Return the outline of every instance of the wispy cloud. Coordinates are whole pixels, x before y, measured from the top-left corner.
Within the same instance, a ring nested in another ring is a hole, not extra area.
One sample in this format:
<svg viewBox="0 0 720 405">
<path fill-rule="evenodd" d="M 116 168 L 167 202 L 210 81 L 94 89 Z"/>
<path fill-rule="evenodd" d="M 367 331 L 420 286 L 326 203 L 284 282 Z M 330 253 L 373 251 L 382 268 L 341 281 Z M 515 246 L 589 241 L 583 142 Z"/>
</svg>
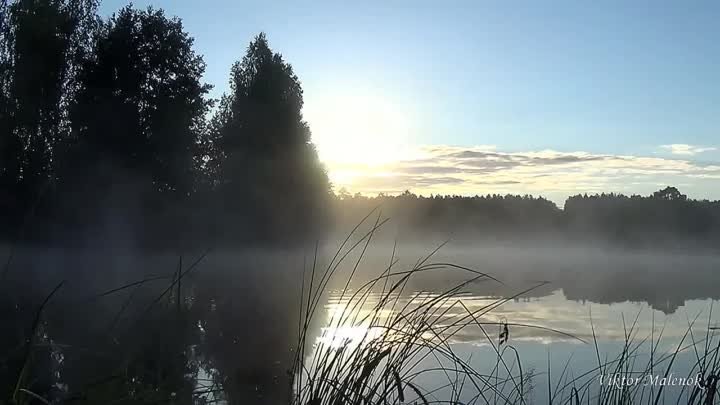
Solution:
<svg viewBox="0 0 720 405">
<path fill-rule="evenodd" d="M 344 187 L 353 192 L 357 191 L 368 194 L 401 192 L 407 189 L 421 194 L 459 194 L 468 195 L 493 193 L 531 194 L 544 196 L 561 203 L 568 195 L 586 192 L 620 192 L 628 194 L 647 194 L 667 185 L 675 185 L 696 198 L 720 198 L 720 164 L 697 163 L 688 158 L 670 158 L 601 154 L 582 152 L 561 152 L 550 150 L 519 152 L 504 152 L 488 147 L 463 147 L 434 145 L 419 147 L 409 155 L 414 157 L 380 165 L 344 164 L 336 162 L 329 165 L 328 169 L 336 188 Z"/>
<path fill-rule="evenodd" d="M 713 147 L 698 146 L 694 145 L 684 144 L 668 144 L 666 145 L 660 145 L 661 148 L 668 151 L 673 154 L 677 155 L 681 155 L 692 156 L 700 153 L 717 150 L 717 148 Z"/>
</svg>

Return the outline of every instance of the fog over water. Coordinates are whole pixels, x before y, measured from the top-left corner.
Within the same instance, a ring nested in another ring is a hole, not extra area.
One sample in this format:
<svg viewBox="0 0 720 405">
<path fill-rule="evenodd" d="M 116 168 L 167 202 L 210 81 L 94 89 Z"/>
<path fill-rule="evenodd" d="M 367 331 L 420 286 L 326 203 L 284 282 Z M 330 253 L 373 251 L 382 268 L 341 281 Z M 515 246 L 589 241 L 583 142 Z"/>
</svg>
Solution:
<svg viewBox="0 0 720 405">
<path fill-rule="evenodd" d="M 566 300 L 604 304 L 629 302 L 642 303 L 670 315 L 689 300 L 720 299 L 720 289 L 716 288 L 720 279 L 720 254 L 706 251 L 626 250 L 617 248 L 563 243 L 540 240 L 535 243 L 450 242 L 434 254 L 430 261 L 465 266 L 491 275 L 503 283 L 488 282 L 474 283 L 466 287 L 467 292 L 477 295 L 509 296 L 540 282 L 548 282 L 544 286 L 524 294 L 522 298 L 551 296 L 559 291 Z M 13 250 L 11 264 L 6 283 L 33 287 L 15 293 L 42 296 L 61 280 L 66 281 L 59 295 L 66 298 L 89 296 L 149 277 L 170 276 L 176 269 L 179 254 L 147 254 L 121 249 L 95 249 L 91 251 L 52 249 L 19 248 Z M 322 244 L 315 259 L 314 245 L 302 248 L 217 250 L 211 251 L 200 261 L 189 277 L 191 283 L 213 279 L 220 283 L 214 287 L 229 294 L 240 310 L 245 306 L 281 316 L 296 309 L 305 265 L 307 278 L 314 258 L 319 272 L 332 256 L 340 241 Z M 444 241 L 440 239 L 395 244 L 391 239 L 379 239 L 371 242 L 354 275 L 356 283 L 377 275 L 389 264 L 395 247 L 396 269 L 406 269 L 431 252 Z M 439 292 L 468 277 L 466 273 L 448 270 L 423 273 L 411 280 L 414 289 Z M 360 248 L 347 257 L 327 287 L 342 288 L 359 255 Z M 197 259 L 203 252 L 183 253 L 186 266 Z M 163 287 L 163 282 L 147 282 L 148 294 Z M 6 246 L 4 252 L 6 258 L 10 251 Z"/>
<path fill-rule="evenodd" d="M 667 370 L 670 376 L 689 376 L 699 373 L 695 365 L 698 353 L 690 349 L 693 341 L 703 348 L 706 336 L 712 336 L 720 323 L 720 318 L 712 309 L 720 295 L 717 290 L 720 256 L 706 250 L 679 249 L 673 250 L 648 249 L 636 250 L 545 239 L 533 242 L 475 243 L 466 241 L 443 246 L 429 261 L 440 263 L 451 263 L 489 273 L 499 281 L 484 280 L 467 285 L 456 299 L 463 302 L 462 308 L 450 306 L 438 322 L 450 324 L 470 311 L 491 307 L 502 297 L 515 297 L 480 317 L 479 321 L 488 323 L 485 329 L 474 327 L 463 328 L 447 340 L 455 354 L 465 359 L 478 371 L 490 375 L 497 371 L 496 355 L 493 341 L 502 335 L 502 323 L 509 325 L 509 340 L 522 360 L 522 369 L 534 377 L 526 379 L 533 388 L 526 398 L 533 403 L 548 403 L 547 379 L 550 374 L 553 386 L 562 386 L 577 377 L 577 386 L 589 385 L 594 396 L 601 382 L 593 380 L 613 371 L 612 362 L 628 349 L 632 354 L 632 367 L 642 370 L 651 359 L 663 358 L 652 375 L 642 377 L 642 381 L 660 376 Z M 422 304 L 469 278 L 463 270 L 445 270 L 418 274 L 402 292 L 399 306 Z M 398 258 L 397 271 L 411 267 L 436 246 L 430 242 L 393 245 L 385 241 L 378 243 L 360 267 L 360 279 L 373 269 L 384 268 L 393 255 Z M 362 342 L 364 336 L 374 336 L 373 329 L 335 327 L 332 319 L 352 305 L 348 295 L 336 290 L 327 299 L 327 325 L 320 325 L 318 343 L 337 348 L 346 340 Z M 453 396 L 445 376 L 431 373 L 418 379 L 439 399 Z M 667 399 L 686 398 L 693 389 L 677 385 L 666 388 Z M 382 296 L 372 296 L 362 307 L 361 314 L 372 310 Z M 417 368 L 431 370 L 439 365 L 425 359 Z M 471 390 L 461 398 L 472 403 L 478 391 Z M 655 395 L 658 386 L 651 386 L 641 395 Z M 605 371 L 597 369 L 599 360 L 611 364 Z M 678 347 L 682 348 L 671 364 L 667 361 Z"/>
<path fill-rule="evenodd" d="M 681 337 L 689 319 L 708 309 L 712 300 L 719 299 L 720 255 L 705 251 L 634 250 L 541 240 L 533 242 L 450 242 L 437 251 L 428 262 L 451 263 L 481 271 L 498 279 L 467 284 L 461 298 L 471 306 L 501 297 L 509 297 L 546 282 L 498 308 L 489 315 L 493 321 L 535 325 L 557 329 L 589 341 L 591 314 L 598 331 L 598 338 L 608 352 L 618 351 L 614 343 L 623 340 L 623 322 L 639 317 L 638 333 L 651 334 L 653 322 L 667 326 L 667 339 Z M 314 261 L 316 281 L 340 245 L 341 240 L 321 243 L 315 255 L 315 246 L 281 249 L 225 249 L 182 253 L 183 269 L 196 265 L 183 281 L 187 301 L 196 307 L 207 345 L 202 355 L 213 358 L 212 367 L 229 369 L 243 385 L 276 385 L 290 367 L 298 332 L 300 295 L 310 279 Z M 65 282 L 45 314 L 56 341 L 92 342 L 112 324 L 131 326 L 144 317 L 172 280 L 178 266 L 178 253 L 149 254 L 117 248 L 85 250 L 24 248 L 12 249 L 11 264 L 3 285 L 26 317 L 61 280 Z M 369 244 L 360 262 L 361 245 L 347 256 L 327 286 L 321 309 L 327 310 L 335 290 L 343 289 L 357 262 L 351 289 L 380 274 L 395 257 L 395 271 L 407 270 L 445 241 L 441 239 L 405 242 L 381 234 Z M 577 349 L 584 353 L 574 360 L 581 366 L 591 364 L 590 347 L 548 331 L 513 327 L 511 339 L 527 351 L 527 362 L 534 367 L 545 367 L 538 363 L 549 346 L 554 353 L 567 354 Z M 403 292 L 407 298 L 418 292 L 440 293 L 469 278 L 466 272 L 445 269 L 418 274 Z M 481 343 L 482 336 L 463 332 L 453 338 L 458 351 L 483 353 L 482 349 L 471 349 Z M 322 336 L 325 317 L 320 313 L 311 326 L 311 335 Z M 100 294 L 144 280 L 141 285 L 97 298 Z M 72 365 L 85 372 L 93 369 L 77 359 Z M 281 403 L 286 394 L 270 390 L 272 394 Z M 3 253 L 7 258 L 11 250 L 6 246 Z"/>
</svg>

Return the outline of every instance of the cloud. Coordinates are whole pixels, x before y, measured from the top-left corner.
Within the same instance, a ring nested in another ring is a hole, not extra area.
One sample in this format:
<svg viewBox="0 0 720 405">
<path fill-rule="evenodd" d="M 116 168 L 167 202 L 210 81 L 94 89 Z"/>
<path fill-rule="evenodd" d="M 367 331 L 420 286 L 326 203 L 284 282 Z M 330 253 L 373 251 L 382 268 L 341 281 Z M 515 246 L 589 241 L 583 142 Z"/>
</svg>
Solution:
<svg viewBox="0 0 720 405">
<path fill-rule="evenodd" d="M 718 150 L 714 147 L 709 147 L 697 146 L 686 144 L 668 144 L 666 145 L 661 145 L 660 148 L 667 150 L 671 153 L 677 155 L 681 155 L 692 156 L 700 153 Z"/>
<path fill-rule="evenodd" d="M 584 152 L 562 152 L 551 150 L 516 152 L 505 152 L 485 146 L 475 147 L 463 147 L 442 145 L 418 146 L 407 155 L 412 157 L 380 165 L 346 164 L 335 162 L 328 164 L 329 174 L 337 189 L 344 187 L 350 191 L 367 194 L 386 193 L 400 193 L 406 189 L 421 194 L 459 194 L 463 195 L 490 194 L 527 194 L 542 195 L 560 204 L 567 196 L 579 193 L 612 192 L 647 195 L 667 185 L 684 186 L 682 191 L 695 198 L 720 199 L 720 189 L 717 185 L 720 178 L 720 164 L 695 162 L 687 158 L 671 158 L 599 154 Z"/>
</svg>

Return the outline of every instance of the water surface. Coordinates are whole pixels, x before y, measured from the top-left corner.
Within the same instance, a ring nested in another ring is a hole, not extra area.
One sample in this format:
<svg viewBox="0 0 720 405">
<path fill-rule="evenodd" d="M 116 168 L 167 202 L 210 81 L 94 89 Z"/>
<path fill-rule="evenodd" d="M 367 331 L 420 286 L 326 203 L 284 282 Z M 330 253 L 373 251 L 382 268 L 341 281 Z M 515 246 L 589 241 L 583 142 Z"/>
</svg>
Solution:
<svg viewBox="0 0 720 405">
<path fill-rule="evenodd" d="M 447 342 L 454 353 L 490 380 L 506 381 L 478 396 L 479 390 L 444 371 L 421 373 L 415 380 L 429 393 L 427 399 L 442 400 L 454 395 L 466 403 L 503 403 L 511 400 L 510 392 L 522 373 L 526 401 L 533 403 L 567 401 L 572 394 L 571 387 L 578 387 L 584 403 L 588 396 L 598 395 L 602 384 L 619 386 L 632 383 L 612 378 L 620 371 L 626 376 L 637 375 L 636 385 L 645 384 L 647 388 L 634 390 L 634 402 L 643 402 L 658 395 L 662 384 L 661 402 L 675 403 L 678 397 L 687 399 L 696 386 L 690 378 L 702 371 L 694 367 L 704 352 L 715 348 L 706 344 L 707 339 L 717 344 L 715 336 L 720 318 L 712 311 L 715 302 L 711 299 L 688 299 L 679 304 L 668 302 L 664 308 L 661 302 L 635 302 L 597 303 L 586 300 L 570 300 L 563 290 L 549 288 L 543 293 L 535 293 L 506 300 L 501 297 L 463 293 L 441 303 L 438 316 L 432 318 L 436 326 L 449 325 L 473 312 L 481 313 L 475 323 L 453 331 Z M 325 307 L 325 321 L 318 332 L 311 360 L 324 350 L 337 350 L 344 345 L 361 345 L 382 335 L 382 328 L 366 322 L 352 322 L 376 311 L 380 320 L 372 324 L 380 325 L 404 309 L 421 306 L 438 296 L 438 292 L 422 291 L 403 291 L 392 306 L 386 305 L 378 312 L 376 307 L 383 294 L 374 292 L 356 308 L 357 299 L 352 298 L 352 291 L 336 291 L 329 295 Z M 448 362 L 428 356 L 412 367 L 413 371 L 430 370 Z M 623 351 L 627 352 L 622 371 L 616 369 Z M 350 313 L 357 314 L 356 318 L 338 322 L 339 318 Z M 452 387 L 462 386 L 462 394 L 452 393 Z M 507 324 L 507 340 L 500 338 Z M 515 382 L 506 382 L 510 375 L 515 375 Z M 438 340 L 438 336 L 427 336 L 428 340 Z M 678 356 L 671 356 L 679 346 Z M 502 362 L 497 352 L 503 351 Z M 516 366 L 519 356 L 521 367 Z"/>
</svg>

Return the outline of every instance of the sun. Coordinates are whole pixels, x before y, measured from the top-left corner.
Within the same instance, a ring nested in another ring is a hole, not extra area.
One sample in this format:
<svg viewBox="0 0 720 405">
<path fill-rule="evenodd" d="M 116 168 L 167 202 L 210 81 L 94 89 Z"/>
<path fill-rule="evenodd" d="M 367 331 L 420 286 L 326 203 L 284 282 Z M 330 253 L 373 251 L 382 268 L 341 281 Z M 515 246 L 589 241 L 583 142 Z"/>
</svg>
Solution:
<svg viewBox="0 0 720 405">
<path fill-rule="evenodd" d="M 304 110 L 304 115 L 312 131 L 312 138 L 317 148 L 321 160 L 331 169 L 335 167 L 346 167 L 378 166 L 400 159 L 407 153 L 411 138 L 411 124 L 407 108 L 400 104 L 378 94 L 353 92 L 340 94 L 328 94 L 308 101 Z"/>
</svg>

